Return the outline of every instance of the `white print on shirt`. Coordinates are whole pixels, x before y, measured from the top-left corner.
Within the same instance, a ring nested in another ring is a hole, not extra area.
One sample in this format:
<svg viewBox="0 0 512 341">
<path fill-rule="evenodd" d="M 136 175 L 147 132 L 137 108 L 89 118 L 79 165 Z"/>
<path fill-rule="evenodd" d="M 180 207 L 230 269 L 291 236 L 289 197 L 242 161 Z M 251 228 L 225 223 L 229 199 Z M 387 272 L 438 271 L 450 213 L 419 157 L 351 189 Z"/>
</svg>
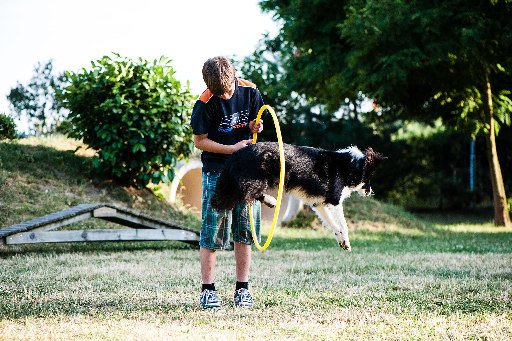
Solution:
<svg viewBox="0 0 512 341">
<path fill-rule="evenodd" d="M 242 110 L 242 111 L 235 113 L 233 113 L 230 118 L 228 115 L 224 115 L 224 116 L 223 120 L 218 129 L 220 131 L 224 132 L 228 132 L 234 129 L 240 128 L 248 125 L 248 117 L 249 113 L 248 110 Z"/>
</svg>

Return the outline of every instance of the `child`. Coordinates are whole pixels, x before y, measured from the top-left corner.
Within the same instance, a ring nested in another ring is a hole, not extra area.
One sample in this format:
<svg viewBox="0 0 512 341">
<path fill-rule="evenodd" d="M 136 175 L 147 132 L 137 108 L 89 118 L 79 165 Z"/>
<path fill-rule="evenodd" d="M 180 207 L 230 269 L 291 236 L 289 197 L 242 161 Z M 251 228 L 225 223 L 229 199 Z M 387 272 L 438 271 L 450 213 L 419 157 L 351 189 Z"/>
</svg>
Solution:
<svg viewBox="0 0 512 341">
<path fill-rule="evenodd" d="M 200 257 L 202 281 L 202 293 L 199 301 L 204 308 L 219 308 L 220 304 L 214 284 L 216 257 L 216 250 L 229 248 L 229 227 L 233 234 L 237 281 L 234 297 L 235 306 L 249 307 L 253 306 L 253 299 L 248 289 L 248 282 L 250 269 L 252 236 L 247 205 L 240 205 L 230 212 L 215 212 L 210 205 L 210 199 L 225 161 L 232 153 L 252 143 L 251 134 L 261 132 L 263 128 L 262 122 L 255 123 L 256 116 L 263 103 L 260 93 L 252 83 L 235 77 L 235 70 L 231 62 L 226 57 L 215 57 L 207 60 L 203 65 L 202 74 L 207 87 L 194 106 L 191 121 L 191 125 L 193 129 L 195 146 L 202 151 L 201 159 L 203 164 L 202 173 L 203 180 L 202 187 L 202 224 L 200 240 Z M 252 208 L 256 215 L 255 228 L 259 236 L 260 207 L 259 202 Z"/>
</svg>

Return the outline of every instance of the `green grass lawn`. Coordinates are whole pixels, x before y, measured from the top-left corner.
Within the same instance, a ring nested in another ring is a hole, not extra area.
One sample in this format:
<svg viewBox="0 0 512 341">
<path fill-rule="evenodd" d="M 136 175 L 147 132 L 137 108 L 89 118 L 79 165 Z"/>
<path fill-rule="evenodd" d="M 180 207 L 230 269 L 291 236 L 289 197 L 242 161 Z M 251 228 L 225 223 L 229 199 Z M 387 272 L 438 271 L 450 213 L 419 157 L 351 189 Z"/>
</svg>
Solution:
<svg viewBox="0 0 512 341">
<path fill-rule="evenodd" d="M 512 230 L 493 227 L 489 217 L 476 217 L 466 214 L 424 214 L 416 216 L 375 200 L 353 197 L 347 202 L 346 215 L 349 222 L 352 252 L 343 251 L 337 244 L 330 232 L 323 228 L 278 228 L 268 249 L 262 253 L 254 248 L 250 288 L 257 303 L 251 310 L 234 309 L 232 298 L 235 281 L 233 252 L 218 252 L 216 283 L 224 307 L 219 311 L 206 311 L 199 307 L 200 275 L 198 249 L 183 243 L 167 242 L 52 244 L 0 246 L 0 340 L 51 339 L 63 340 L 76 339 L 148 340 L 163 339 L 432 339 L 444 340 L 489 339 L 512 339 Z M 42 146 L 13 147 L 0 144 L 0 194 L 0 228 L 79 203 L 109 201 L 197 228 L 198 221 L 174 210 L 148 193 L 114 187 L 94 179 L 77 180 L 70 162 L 81 158 L 71 153 Z M 56 171 L 42 167 L 22 170 L 5 164 L 11 148 L 18 148 L 27 160 L 42 152 L 55 165 L 59 158 L 71 158 Z M 89 222 L 87 228 L 101 228 Z M 289 225 L 299 226 L 300 221 Z"/>
<path fill-rule="evenodd" d="M 435 225 L 413 234 L 360 229 L 351 232 L 353 251 L 349 253 L 340 249 L 327 230 L 279 229 L 269 248 L 264 252 L 254 251 L 251 282 L 256 304 L 250 311 L 233 308 L 234 260 L 232 251 L 219 252 L 216 282 L 224 308 L 219 311 L 204 311 L 198 304 L 200 281 L 198 250 L 185 244 L 168 242 L 39 245 L 0 247 L 0 328 L 3 332 L 0 339 L 24 339 L 41 338 L 68 339 L 76 337 L 88 339 L 158 339 L 165 338 L 250 339 L 256 337 L 279 339 L 344 339 L 361 338 L 394 339 L 512 339 L 512 232 L 487 225 Z"/>
</svg>

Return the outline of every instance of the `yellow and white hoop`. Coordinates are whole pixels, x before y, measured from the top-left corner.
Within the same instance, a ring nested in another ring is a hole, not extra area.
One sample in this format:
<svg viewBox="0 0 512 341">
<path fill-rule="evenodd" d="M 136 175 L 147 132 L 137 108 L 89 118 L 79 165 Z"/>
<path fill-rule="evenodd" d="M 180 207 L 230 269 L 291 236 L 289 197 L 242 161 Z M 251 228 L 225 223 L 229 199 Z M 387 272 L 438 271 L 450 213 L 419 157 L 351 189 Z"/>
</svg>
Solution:
<svg viewBox="0 0 512 341">
<path fill-rule="evenodd" d="M 278 141 L 280 158 L 280 179 L 279 183 L 277 201 L 276 205 L 272 224 L 270 232 L 268 238 L 263 246 L 260 245 L 257 238 L 253 221 L 252 204 L 253 203 L 249 204 L 249 212 L 251 228 L 254 243 L 257 249 L 262 251 L 266 249 L 269 245 L 272 239 L 275 227 L 277 223 L 281 202 L 284 189 L 285 169 L 285 162 L 284 147 L 280 128 L 278 120 L 276 115 L 273 109 L 269 105 L 265 105 L 260 108 L 255 122 L 257 123 L 260 121 L 262 113 L 266 109 L 268 109 L 272 116 L 276 131 Z M 253 144 L 257 142 L 257 133 L 253 133 Z"/>
</svg>

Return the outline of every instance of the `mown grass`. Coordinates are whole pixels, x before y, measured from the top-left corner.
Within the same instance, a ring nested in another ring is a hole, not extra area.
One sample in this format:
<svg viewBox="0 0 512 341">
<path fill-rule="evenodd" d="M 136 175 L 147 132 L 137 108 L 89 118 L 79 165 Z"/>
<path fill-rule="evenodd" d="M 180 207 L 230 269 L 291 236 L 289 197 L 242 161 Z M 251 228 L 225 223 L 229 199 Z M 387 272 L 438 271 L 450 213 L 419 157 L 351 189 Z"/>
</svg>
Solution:
<svg viewBox="0 0 512 341">
<path fill-rule="evenodd" d="M 0 283 L 0 326 L 10 338 L 29 339 L 34 336 L 66 339 L 74 337 L 97 339 L 154 338 L 178 338 L 249 339 L 254 336 L 281 339 L 334 339 L 338 338 L 417 339 L 458 339 L 479 338 L 504 339 L 512 337 L 511 311 L 512 256 L 510 252 L 431 252 L 428 245 L 419 251 L 397 249 L 378 253 L 368 246 L 355 246 L 352 253 L 342 252 L 325 231 L 278 230 L 278 236 L 267 251 L 254 253 L 251 283 L 257 306 L 249 311 L 235 309 L 231 302 L 234 283 L 234 261 L 232 252 L 218 252 L 217 282 L 224 309 L 216 312 L 204 311 L 197 305 L 200 281 L 198 251 L 193 248 L 163 243 L 147 248 L 146 243 L 118 244 L 111 249 L 95 244 L 84 245 L 77 249 L 71 246 L 43 246 L 36 252 L 2 250 Z M 304 244 L 295 249 L 283 248 L 284 235 L 317 244 L 315 248 Z M 381 248 L 386 238 L 374 242 Z M 357 233 L 353 233 L 354 244 L 358 240 Z M 438 240 L 432 239 L 429 244 L 436 244 Z M 35 334 L 25 332 L 31 329 Z"/>
<path fill-rule="evenodd" d="M 423 213 L 420 217 L 374 200 L 354 197 L 347 202 L 346 215 L 349 221 L 352 252 L 343 252 L 327 229 L 278 228 L 268 250 L 253 253 L 251 287 L 257 305 L 251 310 L 235 309 L 231 303 L 235 280 L 233 252 L 218 252 L 216 284 L 223 302 L 221 311 L 205 311 L 198 306 L 200 283 L 199 252 L 190 245 L 170 242 L 128 243 L 50 244 L 0 247 L 0 340 L 49 339 L 109 339 L 113 340 L 154 339 L 412 339 L 512 339 L 512 231 L 492 226 L 490 217 L 477 219 L 467 214 L 442 216 Z M 21 148 L 26 157 L 32 153 L 49 153 L 48 159 L 67 176 L 56 176 L 46 195 L 51 195 L 46 206 L 37 203 L 45 198 L 39 189 L 55 177 L 51 166 L 37 176 L 33 175 L 41 166 L 29 171 L 5 167 L 4 148 L 15 148 L 0 144 L 1 173 L 8 180 L 0 190 L 9 200 L 2 199 L 0 227 L 66 205 L 65 196 L 70 190 L 78 202 L 95 202 L 99 199 L 114 200 L 120 204 L 193 226 L 197 221 L 176 211 L 147 193 L 120 188 L 91 177 L 78 184 L 72 163 L 85 157 L 47 147 L 37 151 Z M 32 180 L 29 184 L 11 184 L 14 176 Z M 71 159 L 58 165 L 55 155 Z M 12 188 L 21 188 L 21 199 L 11 192 Z M 6 206 L 10 209 L 18 207 L 17 215 L 6 211 Z M 25 203 L 30 195 L 35 196 L 34 203 Z"/>
</svg>

